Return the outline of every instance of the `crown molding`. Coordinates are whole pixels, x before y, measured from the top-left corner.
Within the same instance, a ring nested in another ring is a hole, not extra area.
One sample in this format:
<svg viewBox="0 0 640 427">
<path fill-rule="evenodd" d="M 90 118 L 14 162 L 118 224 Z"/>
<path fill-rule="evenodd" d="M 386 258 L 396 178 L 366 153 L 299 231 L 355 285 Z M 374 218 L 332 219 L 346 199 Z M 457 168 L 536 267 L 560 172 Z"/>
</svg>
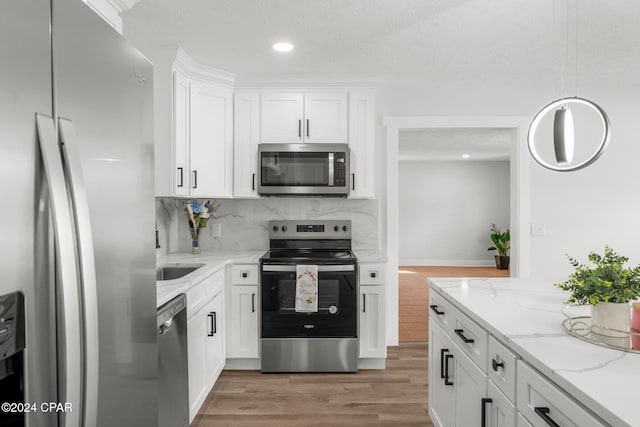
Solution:
<svg viewBox="0 0 640 427">
<path fill-rule="evenodd" d="M 347 89 L 351 91 L 377 91 L 383 81 L 383 76 L 376 74 L 290 74 L 264 74 L 262 75 L 242 75 L 236 76 L 235 88 L 238 90 L 258 90 L 263 91 L 276 90 L 280 91 L 287 90 L 317 90 L 321 91 L 332 90 L 342 90 Z"/>
<path fill-rule="evenodd" d="M 173 67 L 174 66 L 191 78 L 212 82 L 232 88 L 234 88 L 235 78 L 234 74 L 226 71 L 200 64 L 194 60 L 179 46 L 175 56 Z"/>
</svg>

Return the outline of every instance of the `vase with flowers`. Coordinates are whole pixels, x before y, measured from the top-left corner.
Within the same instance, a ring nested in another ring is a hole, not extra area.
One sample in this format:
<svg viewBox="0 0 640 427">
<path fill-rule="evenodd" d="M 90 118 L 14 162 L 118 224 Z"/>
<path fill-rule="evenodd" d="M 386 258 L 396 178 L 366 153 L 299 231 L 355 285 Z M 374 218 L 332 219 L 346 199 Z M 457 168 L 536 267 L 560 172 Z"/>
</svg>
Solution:
<svg viewBox="0 0 640 427">
<path fill-rule="evenodd" d="M 190 228 L 192 243 L 191 252 L 198 255 L 200 252 L 199 238 L 200 230 L 205 227 L 209 219 L 214 216 L 213 214 L 219 205 L 219 201 L 212 204 L 210 200 L 205 202 L 204 204 L 200 204 L 197 200 L 186 201 L 184 208 Z"/>
</svg>

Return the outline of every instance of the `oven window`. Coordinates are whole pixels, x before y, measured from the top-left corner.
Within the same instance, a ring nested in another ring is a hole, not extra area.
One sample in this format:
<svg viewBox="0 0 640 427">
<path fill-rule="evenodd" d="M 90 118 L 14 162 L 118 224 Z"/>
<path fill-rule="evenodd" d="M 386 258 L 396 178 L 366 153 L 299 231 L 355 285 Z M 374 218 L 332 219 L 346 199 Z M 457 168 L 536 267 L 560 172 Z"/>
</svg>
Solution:
<svg viewBox="0 0 640 427">
<path fill-rule="evenodd" d="M 287 272 L 261 272 L 261 333 L 263 338 L 302 337 L 357 337 L 357 289 L 356 276 L 355 272 L 323 272 L 319 273 L 318 292 L 318 312 L 295 312 L 295 273 Z"/>
<path fill-rule="evenodd" d="M 301 153 L 283 152 L 263 152 L 260 159 L 261 173 L 261 186 L 329 186 L 329 157 L 328 153 L 313 153 L 305 152 Z"/>
</svg>

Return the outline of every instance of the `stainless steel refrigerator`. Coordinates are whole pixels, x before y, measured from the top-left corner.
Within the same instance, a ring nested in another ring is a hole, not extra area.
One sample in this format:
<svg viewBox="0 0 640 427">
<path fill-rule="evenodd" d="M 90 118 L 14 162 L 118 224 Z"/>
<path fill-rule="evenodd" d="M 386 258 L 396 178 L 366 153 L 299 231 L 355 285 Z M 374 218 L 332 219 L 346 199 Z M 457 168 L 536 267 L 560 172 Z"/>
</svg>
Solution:
<svg viewBox="0 0 640 427">
<path fill-rule="evenodd" d="M 153 169 L 152 68 L 148 61 L 80 0 L 4 0 L 0 5 L 0 174 L 1 189 L 0 222 L 0 295 L 20 292 L 24 299 L 25 334 L 24 367 L 2 368 L 24 376 L 17 384 L 23 388 L 25 402 L 33 404 L 24 415 L 24 423 L 30 427 L 51 426 L 156 426 L 158 422 L 157 359 Z M 63 407 L 45 406 L 49 402 L 62 403 Z"/>
</svg>

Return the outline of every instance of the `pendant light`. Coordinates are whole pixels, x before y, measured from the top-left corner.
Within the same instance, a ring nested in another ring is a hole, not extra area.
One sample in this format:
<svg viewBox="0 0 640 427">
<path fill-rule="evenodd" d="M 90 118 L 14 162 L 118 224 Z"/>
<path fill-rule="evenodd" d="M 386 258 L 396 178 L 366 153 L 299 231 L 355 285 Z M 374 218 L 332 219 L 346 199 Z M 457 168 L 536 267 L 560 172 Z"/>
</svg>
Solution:
<svg viewBox="0 0 640 427">
<path fill-rule="evenodd" d="M 572 98 L 562 98 L 552 102 L 539 111 L 535 116 L 529 128 L 527 139 L 530 153 L 536 162 L 548 169 L 563 172 L 579 170 L 591 164 L 600 157 L 608 145 L 610 138 L 610 125 L 608 117 L 602 108 L 593 102 L 576 96 Z M 601 141 L 596 151 L 583 162 L 573 164 L 573 158 L 575 145 L 574 136 L 574 126 L 573 115 L 570 108 L 571 105 L 585 105 L 595 112 L 601 123 L 603 132 Z M 552 112 L 554 111 L 553 139 L 556 164 L 550 164 L 539 155 L 536 149 L 535 135 L 542 119 Z M 563 0 L 564 24 L 566 24 L 566 61 L 568 65 L 568 48 L 569 44 L 568 35 L 568 18 L 569 14 L 568 5 L 568 0 Z M 575 77 L 577 93 L 577 0 L 576 3 L 576 15 L 575 30 L 576 44 Z M 563 64 L 561 90 L 564 90 L 564 84 L 565 64 Z"/>
</svg>

